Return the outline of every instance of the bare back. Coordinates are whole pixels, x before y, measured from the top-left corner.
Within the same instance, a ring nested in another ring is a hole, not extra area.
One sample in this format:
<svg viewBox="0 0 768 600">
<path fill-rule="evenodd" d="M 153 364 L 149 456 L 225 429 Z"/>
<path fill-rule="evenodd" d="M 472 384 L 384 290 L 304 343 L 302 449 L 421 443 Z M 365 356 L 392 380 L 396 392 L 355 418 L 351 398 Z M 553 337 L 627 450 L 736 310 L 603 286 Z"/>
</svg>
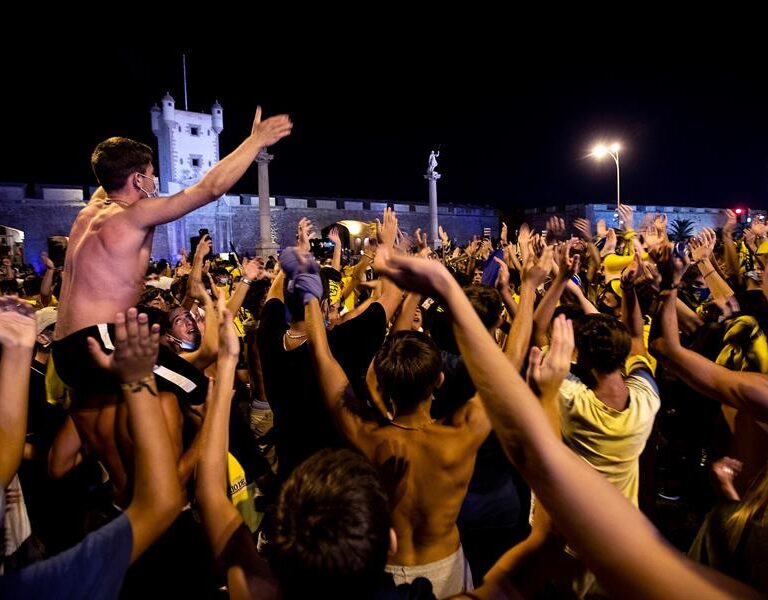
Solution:
<svg viewBox="0 0 768 600">
<path fill-rule="evenodd" d="M 426 564 L 449 556 L 458 549 L 460 541 L 456 521 L 473 472 L 477 450 L 487 436 L 490 428 L 482 407 L 467 405 L 458 411 L 449 422 L 430 424 L 420 429 L 402 429 L 392 425 L 381 427 L 371 424 L 367 426 L 366 439 L 361 449 L 371 461 L 383 459 L 377 449 L 389 441 L 402 444 L 406 448 L 409 467 L 398 490 L 398 500 L 393 510 L 393 526 L 397 534 L 398 551 L 388 559 L 390 563 L 405 566 Z"/>
<path fill-rule="evenodd" d="M 71 230 L 63 274 L 63 281 L 54 338 L 59 340 L 77 331 L 96 324 L 113 322 L 116 313 L 125 311 L 138 301 L 150 255 L 154 228 L 139 228 L 129 223 L 123 214 L 127 209 L 103 199 L 94 199 L 79 213 Z"/>
</svg>

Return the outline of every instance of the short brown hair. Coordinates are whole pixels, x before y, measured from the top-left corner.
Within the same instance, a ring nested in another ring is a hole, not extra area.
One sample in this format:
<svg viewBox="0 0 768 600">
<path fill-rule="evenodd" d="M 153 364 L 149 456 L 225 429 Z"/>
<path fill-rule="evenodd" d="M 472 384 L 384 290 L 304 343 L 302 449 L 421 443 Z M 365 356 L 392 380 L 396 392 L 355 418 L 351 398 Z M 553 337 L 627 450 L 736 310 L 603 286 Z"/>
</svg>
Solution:
<svg viewBox="0 0 768 600">
<path fill-rule="evenodd" d="M 91 157 L 91 165 L 94 173 L 99 183 L 108 193 L 119 189 L 125 185 L 126 179 L 133 172 L 145 172 L 147 168 L 152 162 L 153 156 L 152 149 L 145 144 L 123 137 L 111 137 L 97 145 Z"/>
</svg>

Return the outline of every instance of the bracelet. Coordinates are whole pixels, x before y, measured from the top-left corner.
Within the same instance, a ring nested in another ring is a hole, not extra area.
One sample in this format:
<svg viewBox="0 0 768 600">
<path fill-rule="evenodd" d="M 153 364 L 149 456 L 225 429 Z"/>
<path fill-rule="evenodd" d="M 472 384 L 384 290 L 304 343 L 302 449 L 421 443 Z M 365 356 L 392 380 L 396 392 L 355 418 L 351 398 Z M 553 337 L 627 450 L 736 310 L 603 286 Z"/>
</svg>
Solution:
<svg viewBox="0 0 768 600">
<path fill-rule="evenodd" d="M 155 378 L 154 374 L 151 374 L 139 380 L 131 382 L 124 382 L 120 384 L 121 389 L 132 392 L 137 392 L 146 389 L 154 395 L 156 395 L 151 386 L 155 382 Z"/>
<path fill-rule="evenodd" d="M 239 281 L 249 286 L 253 283 L 253 280 L 246 278 L 248 277 L 243 276 Z"/>
<path fill-rule="evenodd" d="M 671 283 L 668 287 L 661 289 L 660 293 L 666 292 L 664 291 L 670 292 L 674 290 L 679 288 L 679 283 Z"/>
</svg>

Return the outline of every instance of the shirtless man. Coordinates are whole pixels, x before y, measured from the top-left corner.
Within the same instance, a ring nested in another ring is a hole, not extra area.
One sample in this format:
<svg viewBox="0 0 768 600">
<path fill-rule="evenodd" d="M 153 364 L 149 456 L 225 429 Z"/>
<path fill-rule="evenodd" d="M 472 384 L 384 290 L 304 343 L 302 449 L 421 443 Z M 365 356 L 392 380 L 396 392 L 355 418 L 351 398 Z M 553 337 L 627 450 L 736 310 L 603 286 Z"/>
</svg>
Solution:
<svg viewBox="0 0 768 600">
<path fill-rule="evenodd" d="M 350 409 L 349 397 L 353 394 L 346 375 L 333 356 L 328 345 L 319 302 L 311 297 L 306 306 L 309 340 L 324 398 L 338 428 L 349 441 L 373 462 L 380 463 L 392 457 L 386 456 L 387 448 L 405 447 L 408 466 L 393 501 L 393 527 L 397 536 L 397 550 L 390 556 L 387 568 L 397 583 L 409 582 L 420 575 L 431 580 L 437 598 L 473 589 L 471 573 L 462 552 L 456 520 L 472 474 L 477 450 L 490 432 L 490 423 L 477 395 L 446 420 L 437 423 L 430 415 L 433 390 L 442 383 L 441 358 L 437 347 L 426 335 L 415 332 L 400 332 L 387 339 L 374 360 L 378 392 L 394 404 L 394 418 L 387 424 L 365 420 Z"/>
<path fill-rule="evenodd" d="M 222 196 L 244 173 L 261 149 L 290 134 L 292 123 L 286 114 L 261 121 L 261 109 L 257 108 L 251 133 L 238 148 L 219 162 L 197 183 L 169 197 L 158 198 L 158 184 L 154 174 L 151 148 L 127 138 L 110 138 L 97 146 L 90 161 L 101 187 L 78 216 L 72 228 L 64 267 L 58 319 L 54 337 L 53 356 L 57 371 L 62 380 L 74 390 L 72 415 L 83 441 L 93 448 L 104 462 L 112 477 L 116 501 L 126 500 L 126 479 L 114 437 L 115 403 L 121 388 L 112 375 L 99 369 L 88 352 L 88 338 L 94 338 L 105 352 L 113 350 L 114 327 L 110 324 L 116 313 L 125 311 L 138 301 L 152 245 L 154 227 L 174 220 Z M 176 380 L 172 386 L 185 391 L 196 384 L 187 380 Z M 169 401 L 165 413 L 167 417 L 177 412 Z M 162 373 L 158 372 L 158 387 L 163 390 Z"/>
</svg>

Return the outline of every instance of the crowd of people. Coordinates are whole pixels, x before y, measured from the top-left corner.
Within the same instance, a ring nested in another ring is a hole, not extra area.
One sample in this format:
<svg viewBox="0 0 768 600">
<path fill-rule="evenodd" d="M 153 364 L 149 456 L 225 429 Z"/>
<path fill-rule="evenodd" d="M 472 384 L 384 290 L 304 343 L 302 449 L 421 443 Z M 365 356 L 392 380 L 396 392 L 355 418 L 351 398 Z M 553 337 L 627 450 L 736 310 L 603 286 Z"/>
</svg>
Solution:
<svg viewBox="0 0 768 600">
<path fill-rule="evenodd" d="M 73 224 L 62 268 L 46 257 L 43 276 L 3 258 L 0 303 L 0 519 L 4 533 L 0 598 L 132 598 L 146 596 L 289 598 L 668 598 L 761 597 L 768 592 L 768 472 L 768 275 L 768 227 L 760 216 L 743 225 L 730 210 L 722 227 L 671 240 L 666 214 L 642 215 L 621 204 L 615 226 L 553 216 L 540 234 L 521 223 L 513 236 L 504 223 L 497 239 L 453 240 L 441 226 L 439 241 L 401 231 L 393 209 L 372 225 L 361 253 L 344 251 L 344 232 L 331 228 L 332 253 L 313 252 L 314 224 L 304 217 L 297 225 L 296 244 L 271 257 L 217 256 L 206 234 L 189 254 L 157 261 L 150 259 L 154 227 L 181 217 L 226 193 L 263 149 L 290 134 L 292 123 L 285 114 L 262 120 L 258 109 L 250 135 L 195 185 L 161 199 L 149 147 L 122 137 L 99 143 L 91 160 L 100 187 Z"/>
</svg>

